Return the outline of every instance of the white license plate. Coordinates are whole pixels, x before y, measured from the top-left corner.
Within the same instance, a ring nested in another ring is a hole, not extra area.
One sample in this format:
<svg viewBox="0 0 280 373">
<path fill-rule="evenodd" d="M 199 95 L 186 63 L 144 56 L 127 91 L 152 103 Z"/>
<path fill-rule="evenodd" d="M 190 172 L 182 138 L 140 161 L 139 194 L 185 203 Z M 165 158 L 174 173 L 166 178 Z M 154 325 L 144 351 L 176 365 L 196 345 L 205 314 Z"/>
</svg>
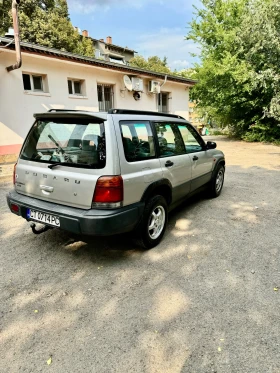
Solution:
<svg viewBox="0 0 280 373">
<path fill-rule="evenodd" d="M 60 221 L 59 217 L 42 212 L 33 210 L 31 209 L 27 209 L 27 218 L 46 224 L 57 227 L 60 227 Z"/>
</svg>

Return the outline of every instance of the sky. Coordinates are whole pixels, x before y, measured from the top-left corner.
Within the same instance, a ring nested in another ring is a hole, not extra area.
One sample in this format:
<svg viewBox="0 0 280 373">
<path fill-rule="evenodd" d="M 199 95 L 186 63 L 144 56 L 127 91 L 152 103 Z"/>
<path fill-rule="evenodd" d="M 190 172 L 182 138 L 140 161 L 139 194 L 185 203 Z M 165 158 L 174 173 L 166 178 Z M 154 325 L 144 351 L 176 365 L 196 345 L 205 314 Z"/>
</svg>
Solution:
<svg viewBox="0 0 280 373">
<path fill-rule="evenodd" d="M 111 36 L 114 44 L 133 49 L 146 58 L 150 56 L 156 55 L 162 58 L 166 56 L 168 60 L 168 64 L 173 71 L 175 69 L 180 70 L 191 67 L 197 59 L 191 56 L 190 53 L 198 53 L 199 51 L 192 41 L 184 40 L 188 30 L 188 24 L 193 17 L 194 10 L 193 5 L 200 7 L 200 0 L 68 0 L 68 5 L 72 24 L 82 30 L 87 29 L 91 37 L 98 39 L 102 38 L 106 40 L 106 36 Z"/>
</svg>

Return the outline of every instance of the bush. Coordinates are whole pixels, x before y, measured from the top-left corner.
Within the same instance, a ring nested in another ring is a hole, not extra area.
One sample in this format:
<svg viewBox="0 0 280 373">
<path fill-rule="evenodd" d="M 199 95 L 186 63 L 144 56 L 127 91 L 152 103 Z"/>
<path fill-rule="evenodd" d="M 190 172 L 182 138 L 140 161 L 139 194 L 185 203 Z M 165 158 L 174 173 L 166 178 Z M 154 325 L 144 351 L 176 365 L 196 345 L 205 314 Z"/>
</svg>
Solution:
<svg viewBox="0 0 280 373">
<path fill-rule="evenodd" d="M 280 142 L 280 125 L 275 125 L 271 126 L 267 125 L 256 124 L 252 126 L 249 129 L 242 138 L 244 140 L 250 142 L 269 142 L 279 144 Z"/>
<path fill-rule="evenodd" d="M 216 136 L 223 135 L 228 135 L 228 132 L 226 130 L 216 129 L 210 129 L 210 135 Z"/>
</svg>

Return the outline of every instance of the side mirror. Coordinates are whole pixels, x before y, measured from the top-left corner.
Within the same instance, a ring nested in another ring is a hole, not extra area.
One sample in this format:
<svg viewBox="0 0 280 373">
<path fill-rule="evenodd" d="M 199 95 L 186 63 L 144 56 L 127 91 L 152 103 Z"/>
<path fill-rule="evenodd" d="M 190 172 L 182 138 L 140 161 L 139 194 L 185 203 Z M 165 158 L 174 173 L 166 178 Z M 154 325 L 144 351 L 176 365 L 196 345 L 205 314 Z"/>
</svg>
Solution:
<svg viewBox="0 0 280 373">
<path fill-rule="evenodd" d="M 217 145 L 215 142 L 208 141 L 206 145 L 207 149 L 208 150 L 212 149 L 216 149 Z"/>
</svg>

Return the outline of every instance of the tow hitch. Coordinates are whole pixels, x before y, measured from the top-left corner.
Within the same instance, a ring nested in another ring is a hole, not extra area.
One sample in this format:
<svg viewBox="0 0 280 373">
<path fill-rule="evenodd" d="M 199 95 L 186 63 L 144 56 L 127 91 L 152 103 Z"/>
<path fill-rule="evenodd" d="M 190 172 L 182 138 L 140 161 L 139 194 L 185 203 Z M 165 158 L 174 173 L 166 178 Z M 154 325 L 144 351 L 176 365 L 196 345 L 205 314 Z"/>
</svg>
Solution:
<svg viewBox="0 0 280 373">
<path fill-rule="evenodd" d="M 54 229 L 51 227 L 46 225 L 43 227 L 37 230 L 36 229 L 36 224 L 34 223 L 30 223 L 30 227 L 31 227 L 33 233 L 37 235 L 41 234 L 51 229 Z"/>
</svg>

